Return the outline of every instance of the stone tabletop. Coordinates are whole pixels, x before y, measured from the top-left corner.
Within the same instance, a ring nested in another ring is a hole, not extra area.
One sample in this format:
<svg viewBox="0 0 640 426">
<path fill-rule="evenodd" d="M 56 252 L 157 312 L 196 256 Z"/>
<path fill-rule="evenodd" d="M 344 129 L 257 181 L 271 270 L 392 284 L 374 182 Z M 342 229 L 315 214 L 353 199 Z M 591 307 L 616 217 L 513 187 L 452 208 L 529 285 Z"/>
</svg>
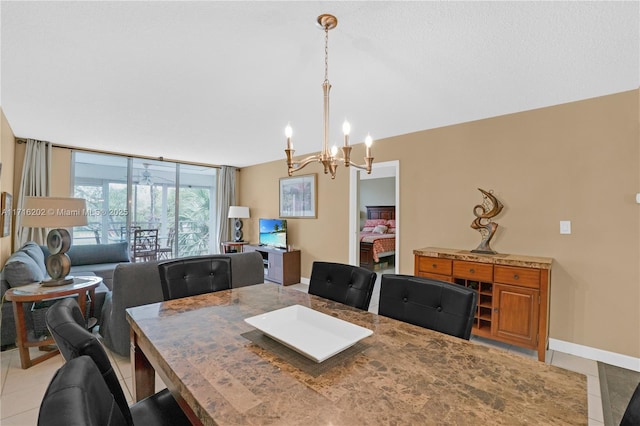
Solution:
<svg viewBox="0 0 640 426">
<path fill-rule="evenodd" d="M 553 262 L 553 258 L 544 257 L 519 255 L 515 254 L 488 254 L 474 253 L 468 250 L 432 247 L 419 248 L 413 251 L 414 255 L 443 258 L 455 260 L 471 261 L 476 262 L 510 266 L 537 268 L 540 269 L 550 269 Z"/>
<path fill-rule="evenodd" d="M 279 425 L 434 424 L 550 424 L 587 424 L 587 392 L 585 376 L 526 358 L 363 311 L 301 292 L 272 284 L 262 284 L 127 309 L 127 317 L 139 339 L 151 341 L 153 348 L 147 356 L 171 382 L 170 389 L 180 393 L 205 424 Z M 361 341 L 367 346 L 318 375 L 309 374 L 241 335 L 254 330 L 243 319 L 293 304 L 299 304 L 373 330 L 373 335 Z"/>
</svg>

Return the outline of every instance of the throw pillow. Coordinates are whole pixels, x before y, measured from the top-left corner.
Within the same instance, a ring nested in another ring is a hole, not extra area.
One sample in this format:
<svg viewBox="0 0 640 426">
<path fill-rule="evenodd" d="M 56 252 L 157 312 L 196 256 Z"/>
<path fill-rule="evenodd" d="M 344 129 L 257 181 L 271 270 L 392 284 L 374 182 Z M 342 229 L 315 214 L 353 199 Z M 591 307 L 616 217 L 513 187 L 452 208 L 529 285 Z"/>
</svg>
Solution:
<svg viewBox="0 0 640 426">
<path fill-rule="evenodd" d="M 372 232 L 374 229 L 374 227 L 363 227 L 362 230 L 362 232 Z"/>
<path fill-rule="evenodd" d="M 10 287 L 16 287 L 42 281 L 45 277 L 40 268 L 33 259 L 24 252 L 18 251 L 11 256 L 6 263 L 3 270 L 4 277 Z"/>
<path fill-rule="evenodd" d="M 381 234 L 387 233 L 386 232 L 388 228 L 384 225 L 376 225 L 372 232 L 374 233 Z"/>
<path fill-rule="evenodd" d="M 388 220 L 382 219 L 367 219 L 365 222 L 364 226 L 367 227 L 374 227 L 378 225 L 385 225 L 387 221 Z"/>
<path fill-rule="evenodd" d="M 19 251 L 26 253 L 29 257 L 33 259 L 40 268 L 44 276 L 47 276 L 46 266 L 44 253 L 38 244 L 32 241 L 29 241 L 22 246 Z"/>
</svg>

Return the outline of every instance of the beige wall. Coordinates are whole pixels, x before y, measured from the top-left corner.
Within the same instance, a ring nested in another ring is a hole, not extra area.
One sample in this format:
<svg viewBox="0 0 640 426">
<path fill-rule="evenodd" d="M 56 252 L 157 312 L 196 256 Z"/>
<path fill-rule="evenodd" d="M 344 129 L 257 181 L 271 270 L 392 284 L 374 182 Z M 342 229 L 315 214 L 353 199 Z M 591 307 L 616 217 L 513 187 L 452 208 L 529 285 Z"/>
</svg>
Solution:
<svg viewBox="0 0 640 426">
<path fill-rule="evenodd" d="M 499 252 L 553 257 L 555 261 L 552 272 L 550 338 L 640 358 L 640 206 L 633 200 L 640 189 L 640 169 L 639 90 L 394 137 L 376 142 L 374 148 L 375 161 L 400 160 L 400 251 L 401 273 L 413 274 L 413 249 L 429 246 L 474 249 L 480 241 L 480 234 L 471 228 L 473 206 L 483 201 L 478 188 L 492 190 L 506 207 L 495 220 L 500 226 L 491 246 Z M 313 260 L 348 262 L 349 178 L 345 170 L 340 169 L 334 181 L 319 172 L 318 192 L 318 219 L 289 219 L 290 242 L 302 251 L 302 275 L 308 278 Z M 283 160 L 244 168 L 240 174 L 240 204 L 251 206 L 251 218 L 245 221 L 245 238 L 256 242 L 258 217 L 278 217 L 278 179 L 287 175 L 283 152 Z M 559 235 L 559 220 L 571 220 L 573 234 Z M 362 146 L 357 146 L 351 158 L 362 158 Z M 318 173 L 318 166 L 310 165 L 303 172 Z"/>
<path fill-rule="evenodd" d="M 13 195 L 16 193 L 13 191 L 14 177 L 15 138 L 15 137 L 2 109 L 0 107 L 0 163 L 2 163 L 2 168 L 0 176 L 0 192 L 7 192 Z M 5 237 L 0 237 L 0 267 L 4 266 L 4 264 L 9 257 L 12 251 L 12 235 Z"/>
</svg>

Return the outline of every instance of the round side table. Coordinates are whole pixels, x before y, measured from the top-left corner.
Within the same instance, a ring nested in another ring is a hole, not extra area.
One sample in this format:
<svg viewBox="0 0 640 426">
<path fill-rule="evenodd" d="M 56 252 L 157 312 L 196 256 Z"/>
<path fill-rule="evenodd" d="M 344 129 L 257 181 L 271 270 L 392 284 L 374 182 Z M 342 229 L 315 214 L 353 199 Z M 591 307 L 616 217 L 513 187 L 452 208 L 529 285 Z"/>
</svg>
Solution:
<svg viewBox="0 0 640 426">
<path fill-rule="evenodd" d="M 54 338 L 49 338 L 45 340 L 29 341 L 23 307 L 23 303 L 36 302 L 74 295 L 78 295 L 78 302 L 81 312 L 86 313 L 86 295 L 88 294 L 92 303 L 95 296 L 95 288 L 101 284 L 103 278 L 92 276 L 76 276 L 73 283 L 65 285 L 52 287 L 42 286 L 39 282 L 9 289 L 5 294 L 7 300 L 12 301 L 17 335 L 16 344 L 19 351 L 22 369 L 26 369 L 54 356 L 60 351 L 56 349 L 31 360 L 29 351 L 29 347 L 40 347 L 55 344 Z"/>
<path fill-rule="evenodd" d="M 228 253 L 243 252 L 243 246 L 249 243 L 245 241 L 238 242 L 234 241 L 225 241 L 227 242 L 222 242 L 223 253 Z"/>
</svg>

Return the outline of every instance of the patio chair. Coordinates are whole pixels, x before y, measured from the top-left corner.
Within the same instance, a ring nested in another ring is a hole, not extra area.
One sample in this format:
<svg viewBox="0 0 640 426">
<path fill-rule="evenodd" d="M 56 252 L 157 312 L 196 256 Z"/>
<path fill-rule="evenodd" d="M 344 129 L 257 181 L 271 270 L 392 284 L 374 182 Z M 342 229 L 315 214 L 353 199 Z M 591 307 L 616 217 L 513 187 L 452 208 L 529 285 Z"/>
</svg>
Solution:
<svg viewBox="0 0 640 426">
<path fill-rule="evenodd" d="M 134 234 L 132 246 L 132 262 L 156 260 L 158 255 L 158 229 L 140 229 L 134 231 Z"/>
</svg>

